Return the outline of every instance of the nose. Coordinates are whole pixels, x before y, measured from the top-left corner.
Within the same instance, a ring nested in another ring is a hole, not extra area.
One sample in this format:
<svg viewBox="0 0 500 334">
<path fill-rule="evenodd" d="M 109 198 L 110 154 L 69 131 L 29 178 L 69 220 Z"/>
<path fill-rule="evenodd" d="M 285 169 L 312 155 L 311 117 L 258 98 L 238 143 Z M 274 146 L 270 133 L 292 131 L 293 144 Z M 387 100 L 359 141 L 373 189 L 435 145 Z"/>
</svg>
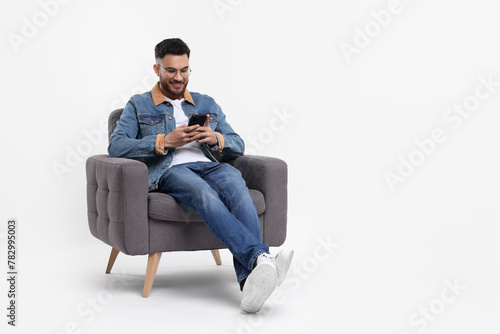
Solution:
<svg viewBox="0 0 500 334">
<path fill-rule="evenodd" d="M 174 77 L 175 80 L 177 81 L 181 81 L 183 80 L 183 76 L 182 78 L 180 71 L 177 71 Z"/>
</svg>

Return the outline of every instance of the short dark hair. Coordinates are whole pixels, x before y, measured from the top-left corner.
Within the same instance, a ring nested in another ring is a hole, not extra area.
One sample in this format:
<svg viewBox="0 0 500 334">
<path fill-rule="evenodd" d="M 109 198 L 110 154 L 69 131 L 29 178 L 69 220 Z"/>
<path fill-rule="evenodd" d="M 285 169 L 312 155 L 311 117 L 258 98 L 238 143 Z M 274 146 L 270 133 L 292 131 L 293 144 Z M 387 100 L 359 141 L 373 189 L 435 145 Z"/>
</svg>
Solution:
<svg viewBox="0 0 500 334">
<path fill-rule="evenodd" d="M 164 58 L 166 54 L 181 55 L 187 54 L 189 59 L 190 54 L 190 50 L 186 43 L 181 40 L 182 39 L 176 38 L 169 38 L 171 39 L 166 39 L 157 44 L 155 48 L 155 58 L 160 59 Z"/>
</svg>

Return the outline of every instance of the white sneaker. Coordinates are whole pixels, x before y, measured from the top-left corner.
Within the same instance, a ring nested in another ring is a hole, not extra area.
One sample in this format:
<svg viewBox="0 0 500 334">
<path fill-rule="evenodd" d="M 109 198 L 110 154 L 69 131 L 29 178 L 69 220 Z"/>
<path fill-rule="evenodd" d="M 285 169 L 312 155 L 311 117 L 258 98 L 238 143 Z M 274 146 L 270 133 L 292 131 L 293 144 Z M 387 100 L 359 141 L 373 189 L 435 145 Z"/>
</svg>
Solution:
<svg viewBox="0 0 500 334">
<path fill-rule="evenodd" d="M 274 258 L 268 254 L 262 254 L 256 259 L 257 265 L 248 276 L 244 285 L 242 294 L 241 309 L 245 312 L 250 313 L 254 313 L 258 312 L 275 289 L 277 285 L 277 276 L 276 267 L 274 263 Z"/>
<path fill-rule="evenodd" d="M 277 286 L 280 286 L 281 284 L 284 280 L 286 276 L 288 271 L 294 254 L 294 250 L 283 250 L 279 252 L 274 256 L 276 270 L 277 272 Z"/>
</svg>

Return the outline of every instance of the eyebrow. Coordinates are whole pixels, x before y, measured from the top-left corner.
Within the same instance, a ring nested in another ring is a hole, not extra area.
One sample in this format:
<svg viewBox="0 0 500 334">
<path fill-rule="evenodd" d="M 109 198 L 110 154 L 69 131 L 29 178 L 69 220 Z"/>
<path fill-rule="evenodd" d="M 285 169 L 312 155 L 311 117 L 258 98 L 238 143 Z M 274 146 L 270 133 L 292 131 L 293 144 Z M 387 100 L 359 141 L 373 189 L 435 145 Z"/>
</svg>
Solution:
<svg viewBox="0 0 500 334">
<path fill-rule="evenodd" d="M 186 66 L 182 68 L 179 70 L 187 69 L 190 67 L 188 66 Z M 172 67 L 168 67 L 165 69 L 170 69 L 177 70 L 177 69 Z"/>
</svg>

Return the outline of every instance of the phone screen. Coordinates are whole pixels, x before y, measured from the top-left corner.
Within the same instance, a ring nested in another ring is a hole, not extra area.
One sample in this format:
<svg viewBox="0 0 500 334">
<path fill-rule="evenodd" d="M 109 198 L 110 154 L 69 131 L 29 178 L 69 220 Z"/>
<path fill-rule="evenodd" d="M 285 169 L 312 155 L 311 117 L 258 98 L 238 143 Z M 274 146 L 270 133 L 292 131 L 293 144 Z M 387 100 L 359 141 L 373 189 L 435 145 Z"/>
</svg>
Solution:
<svg viewBox="0 0 500 334">
<path fill-rule="evenodd" d="M 188 125 L 189 126 L 191 126 L 197 124 L 201 126 L 204 126 L 206 119 L 207 116 L 205 115 L 192 115 L 190 118 Z"/>
</svg>

